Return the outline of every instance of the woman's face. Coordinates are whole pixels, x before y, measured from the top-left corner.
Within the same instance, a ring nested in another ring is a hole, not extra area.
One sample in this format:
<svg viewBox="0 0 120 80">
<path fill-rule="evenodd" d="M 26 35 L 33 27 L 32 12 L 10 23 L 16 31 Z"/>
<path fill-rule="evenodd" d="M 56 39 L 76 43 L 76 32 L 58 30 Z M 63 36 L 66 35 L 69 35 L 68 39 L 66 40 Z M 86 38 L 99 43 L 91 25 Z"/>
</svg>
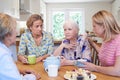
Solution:
<svg viewBox="0 0 120 80">
<path fill-rule="evenodd" d="M 77 34 L 77 30 L 74 26 L 70 25 L 66 25 L 62 28 L 64 28 L 64 32 L 65 38 L 70 40 L 76 38 Z"/>
<path fill-rule="evenodd" d="M 32 34 L 37 36 L 41 35 L 43 27 L 43 22 L 40 20 L 36 20 L 38 21 L 34 21 L 32 27 L 31 25 L 30 29 L 32 33 Z"/>
<path fill-rule="evenodd" d="M 105 32 L 103 25 L 99 25 L 93 22 L 93 30 L 95 34 L 99 37 L 103 37 L 104 35 L 104 30 Z"/>
</svg>

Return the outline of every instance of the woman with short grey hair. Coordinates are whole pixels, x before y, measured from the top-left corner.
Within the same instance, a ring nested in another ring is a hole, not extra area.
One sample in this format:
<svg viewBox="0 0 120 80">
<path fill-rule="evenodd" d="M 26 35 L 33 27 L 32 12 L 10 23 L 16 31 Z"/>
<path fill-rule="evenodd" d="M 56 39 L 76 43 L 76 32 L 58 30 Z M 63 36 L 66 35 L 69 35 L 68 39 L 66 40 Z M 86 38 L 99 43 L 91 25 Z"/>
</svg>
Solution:
<svg viewBox="0 0 120 80">
<path fill-rule="evenodd" d="M 1 50 L 0 55 L 0 66 L 1 64 L 0 69 L 0 80 L 22 80 L 22 78 L 13 60 L 11 54 L 12 56 L 12 52 L 8 49 L 10 48 L 7 48 L 13 44 L 15 44 L 16 40 L 16 33 L 17 35 L 16 28 L 16 20 L 14 19 L 10 16 L 6 14 L 2 13 L 0 13 L 0 52 Z M 36 75 L 37 79 L 41 78 L 38 76 L 40 75 L 38 75 L 32 71 L 28 70 L 21 70 L 19 71 L 23 74 L 26 74 L 26 72 L 34 73 L 32 74 L 31 74 L 34 78 L 35 76 Z M 34 76 L 33 74 L 34 74 L 35 74 Z"/>
</svg>

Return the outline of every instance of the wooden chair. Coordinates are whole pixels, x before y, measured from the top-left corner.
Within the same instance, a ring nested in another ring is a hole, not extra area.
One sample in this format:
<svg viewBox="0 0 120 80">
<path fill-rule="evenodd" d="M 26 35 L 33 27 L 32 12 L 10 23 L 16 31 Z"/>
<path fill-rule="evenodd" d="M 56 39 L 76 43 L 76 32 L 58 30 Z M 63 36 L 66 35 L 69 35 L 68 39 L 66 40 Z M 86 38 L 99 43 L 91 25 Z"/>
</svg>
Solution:
<svg viewBox="0 0 120 80">
<path fill-rule="evenodd" d="M 96 65 L 100 65 L 100 62 L 98 58 L 98 53 L 96 49 L 90 44 L 91 48 L 92 58 L 92 63 L 94 63 Z M 101 45 L 101 43 L 97 43 L 95 40 L 95 43 L 99 45 L 100 47 Z"/>
</svg>

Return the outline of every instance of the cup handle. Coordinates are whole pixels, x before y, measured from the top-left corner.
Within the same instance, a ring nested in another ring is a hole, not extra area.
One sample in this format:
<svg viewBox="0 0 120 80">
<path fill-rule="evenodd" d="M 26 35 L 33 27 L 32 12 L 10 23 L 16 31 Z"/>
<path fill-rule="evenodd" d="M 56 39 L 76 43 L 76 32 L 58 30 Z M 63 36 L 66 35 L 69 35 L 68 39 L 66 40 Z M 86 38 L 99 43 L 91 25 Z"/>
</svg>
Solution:
<svg viewBox="0 0 120 80">
<path fill-rule="evenodd" d="M 55 56 L 59 59 L 60 59 L 60 56 Z"/>
<path fill-rule="evenodd" d="M 48 72 L 48 69 L 45 69 L 46 72 Z"/>
</svg>

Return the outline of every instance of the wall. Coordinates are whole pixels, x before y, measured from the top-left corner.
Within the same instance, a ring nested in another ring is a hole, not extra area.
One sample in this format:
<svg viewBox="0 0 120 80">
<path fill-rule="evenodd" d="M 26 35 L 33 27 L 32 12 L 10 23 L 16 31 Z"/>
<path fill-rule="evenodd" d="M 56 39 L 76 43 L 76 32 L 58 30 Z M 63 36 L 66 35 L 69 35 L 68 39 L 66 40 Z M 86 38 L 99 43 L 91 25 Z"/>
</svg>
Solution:
<svg viewBox="0 0 120 80">
<path fill-rule="evenodd" d="M 30 12 L 34 14 L 34 13 L 39 14 L 40 14 L 40 0 L 30 0 Z"/>
<path fill-rule="evenodd" d="M 4 12 L 6 9 L 6 11 L 10 11 L 11 10 L 13 6 L 12 5 L 12 1 L 10 0 L 1 0 L 0 3 L 0 12 Z M 6 7 L 6 5 L 7 5 L 7 6 Z"/>
<path fill-rule="evenodd" d="M 22 0 L 19 0 L 20 9 L 24 9 L 24 2 L 26 1 Z"/>
<path fill-rule="evenodd" d="M 51 9 L 56 8 L 84 8 L 85 10 L 85 26 L 86 30 L 92 31 L 92 23 L 91 18 L 93 14 L 100 10 L 104 10 L 102 9 L 106 10 L 111 11 L 112 7 L 112 3 L 105 2 L 103 3 L 104 2 L 101 2 L 97 3 L 71 3 L 67 4 L 69 3 L 65 4 L 61 3 L 63 4 L 54 4 L 50 3 L 52 4 L 47 4 L 47 11 L 46 9 L 47 13 L 46 11 L 47 15 L 47 22 L 46 20 L 47 24 L 46 28 L 47 26 L 47 31 L 51 31 L 51 25 L 50 20 L 52 20 L 48 18 L 50 18 L 50 13 L 51 15 L 50 11 Z"/>
<path fill-rule="evenodd" d="M 16 18 L 19 18 L 19 0 L 11 0 L 13 1 L 9 0 L 1 0 L 0 3 L 0 12 L 3 12 L 8 14 Z"/>
<path fill-rule="evenodd" d="M 112 5 L 112 12 L 119 24 L 120 24 L 120 0 L 115 0 Z"/>
<path fill-rule="evenodd" d="M 24 9 L 29 12 L 30 12 L 30 0 L 24 0 Z"/>
<path fill-rule="evenodd" d="M 44 26 L 44 30 L 46 30 L 46 5 L 43 0 L 40 0 L 40 13 L 43 17 L 44 21 L 44 25 L 42 26 Z"/>
</svg>

